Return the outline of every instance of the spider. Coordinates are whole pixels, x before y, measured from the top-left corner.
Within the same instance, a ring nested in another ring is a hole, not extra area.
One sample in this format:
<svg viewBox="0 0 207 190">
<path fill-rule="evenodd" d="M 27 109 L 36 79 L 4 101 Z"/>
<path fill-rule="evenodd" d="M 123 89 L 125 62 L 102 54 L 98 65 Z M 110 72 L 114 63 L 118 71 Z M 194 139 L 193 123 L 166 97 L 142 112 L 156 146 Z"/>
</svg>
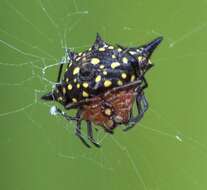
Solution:
<svg viewBox="0 0 207 190">
<path fill-rule="evenodd" d="M 88 138 L 96 147 L 100 147 L 100 144 L 96 142 L 93 136 L 92 124 L 101 125 L 105 130 L 105 131 L 112 134 L 114 129 L 121 124 L 125 124 L 124 132 L 130 129 L 143 118 L 144 114 L 148 108 L 148 103 L 144 94 L 144 89 L 147 88 L 148 84 L 145 78 L 145 74 L 153 65 L 150 60 L 151 55 L 155 49 L 160 43 L 162 41 L 162 37 L 157 38 L 150 42 L 144 45 L 136 47 L 124 47 L 120 45 L 114 46 L 106 42 L 97 34 L 96 39 L 91 48 L 85 51 L 78 53 L 73 52 L 68 49 L 66 51 L 66 57 L 64 62 L 59 64 L 60 66 L 56 84 L 52 92 L 50 92 L 42 97 L 43 100 L 56 101 L 63 105 L 66 110 L 73 109 L 77 109 L 77 113 L 76 116 L 70 116 L 57 107 L 55 111 L 67 120 L 72 120 L 77 122 L 75 133 L 87 147 L 91 147 L 81 133 L 81 124 L 84 119 L 87 124 Z M 132 108 L 135 101 L 139 113 L 135 116 L 133 115 Z M 68 64 L 63 77 L 61 78 L 62 71 L 64 63 Z"/>
</svg>

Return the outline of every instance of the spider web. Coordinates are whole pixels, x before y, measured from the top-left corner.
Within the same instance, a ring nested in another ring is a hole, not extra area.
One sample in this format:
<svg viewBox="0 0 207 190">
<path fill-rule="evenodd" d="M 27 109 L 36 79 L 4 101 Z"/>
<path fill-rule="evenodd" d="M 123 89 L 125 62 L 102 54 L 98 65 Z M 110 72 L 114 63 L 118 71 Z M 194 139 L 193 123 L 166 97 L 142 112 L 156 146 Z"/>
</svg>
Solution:
<svg viewBox="0 0 207 190">
<path fill-rule="evenodd" d="M 79 51 L 89 48 L 95 36 L 95 30 L 99 30 L 102 35 L 110 35 L 109 25 L 103 25 L 94 29 L 83 31 L 81 38 L 76 32 L 81 33 L 82 26 L 89 18 L 92 4 L 88 1 L 82 2 L 74 0 L 60 4 L 55 3 L 49 0 L 37 0 L 27 5 L 31 9 L 25 10 L 22 4 L 6 0 L 1 2 L 2 9 L 7 10 L 2 13 L 1 17 L 7 18 L 9 22 L 1 21 L 0 32 L 0 40 L 1 58 L 0 62 L 1 76 L 0 82 L 2 107 L 0 114 L 2 136 L 0 142 L 5 158 L 18 156 L 18 152 L 14 151 L 16 142 L 22 154 L 27 151 L 26 144 L 30 149 L 38 142 L 37 148 L 43 146 L 40 152 L 35 150 L 36 154 L 44 151 L 59 162 L 69 165 L 77 165 L 70 171 L 64 171 L 67 176 L 81 170 L 81 165 L 94 179 L 98 175 L 104 182 L 109 181 L 108 185 L 99 180 L 92 182 L 101 189 L 116 187 L 127 189 L 169 189 L 172 184 L 176 190 L 183 186 L 194 189 L 203 189 L 206 181 L 201 177 L 207 174 L 203 168 L 207 169 L 204 161 L 207 157 L 207 145 L 201 131 L 204 123 L 199 124 L 176 114 L 176 110 L 170 111 L 159 108 L 160 99 L 152 96 L 159 95 L 165 98 L 158 90 L 164 93 L 165 89 L 158 89 L 159 83 L 151 80 L 149 89 L 147 89 L 146 95 L 149 100 L 150 107 L 143 120 L 138 124 L 136 128 L 127 133 L 122 132 L 121 128 L 115 129 L 115 135 L 109 135 L 100 130 L 94 130 L 95 138 L 103 146 L 99 149 L 87 149 L 82 145 L 74 134 L 75 123 L 66 121 L 61 117 L 48 114 L 54 103 L 41 102 L 40 97 L 52 89 L 61 59 L 64 55 L 64 49 L 69 48 Z M 207 28 L 207 22 L 192 22 L 184 32 L 180 31 L 177 37 L 171 37 L 171 33 L 161 34 L 157 28 L 142 31 L 149 39 L 162 34 L 165 38 L 165 44 L 162 50 L 167 49 L 165 56 L 152 58 L 157 66 L 152 76 L 161 83 L 160 76 L 155 76 L 156 71 L 162 76 L 159 66 L 164 71 L 170 73 L 164 65 L 172 59 L 180 64 L 186 60 L 196 60 L 207 53 L 201 49 L 176 53 L 176 48 L 191 41 L 198 34 L 202 35 Z M 137 31 L 136 25 L 122 25 L 117 29 L 127 35 Z M 170 102 L 172 98 L 181 103 L 178 95 L 174 97 L 166 92 L 166 98 L 161 101 Z M 182 8 L 171 14 L 172 21 L 182 13 Z M 122 42 L 130 45 L 137 45 L 132 38 Z M 90 32 L 91 36 L 90 41 L 85 40 L 85 36 Z M 83 129 L 83 136 L 87 139 L 87 132 Z M 36 21 L 35 17 L 36 12 L 41 19 Z M 176 65 L 170 67 L 173 71 L 177 71 Z M 181 99 L 185 97 L 186 93 L 181 91 Z M 171 57 L 169 51 L 174 52 L 176 56 Z M 175 107 L 170 103 L 166 103 L 165 107 L 169 106 Z M 179 105 L 180 113 L 185 110 Z M 19 24 L 19 28 L 14 27 L 15 22 Z M 195 168 L 190 167 L 197 161 Z M 80 185 L 86 182 L 83 178 Z M 185 123 L 185 129 L 180 123 Z M 183 65 L 180 70 L 185 71 Z M 5 181 L 5 186 L 10 187 Z M 191 117 L 196 111 L 192 111 Z M 23 26 L 25 31 L 20 30 Z M 165 88 L 171 92 L 169 87 Z M 170 79 L 170 84 L 174 85 Z M 74 111 L 70 111 L 71 116 Z M 186 129 L 190 125 L 190 130 Z M 91 187 L 86 185 L 86 189 Z"/>
</svg>

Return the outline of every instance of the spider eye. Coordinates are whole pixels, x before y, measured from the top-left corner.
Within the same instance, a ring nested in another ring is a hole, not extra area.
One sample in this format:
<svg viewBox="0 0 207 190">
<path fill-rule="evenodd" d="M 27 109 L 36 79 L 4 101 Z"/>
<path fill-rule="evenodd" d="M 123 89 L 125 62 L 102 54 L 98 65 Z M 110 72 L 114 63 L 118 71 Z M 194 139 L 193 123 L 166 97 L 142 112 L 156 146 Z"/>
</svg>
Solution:
<svg viewBox="0 0 207 190">
<path fill-rule="evenodd" d="M 92 77 L 93 79 L 95 75 L 95 71 L 93 67 L 90 63 L 85 63 L 85 65 L 84 63 L 80 69 L 80 79 L 85 81 L 85 80 L 87 81 L 92 79 Z"/>
</svg>

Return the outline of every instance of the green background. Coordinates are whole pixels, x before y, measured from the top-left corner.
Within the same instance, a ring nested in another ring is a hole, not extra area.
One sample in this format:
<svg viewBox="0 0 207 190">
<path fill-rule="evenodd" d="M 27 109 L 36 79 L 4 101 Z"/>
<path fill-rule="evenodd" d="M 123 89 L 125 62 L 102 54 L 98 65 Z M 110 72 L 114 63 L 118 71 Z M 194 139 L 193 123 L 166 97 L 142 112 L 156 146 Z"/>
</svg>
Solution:
<svg viewBox="0 0 207 190">
<path fill-rule="evenodd" d="M 108 190 L 115 189 L 124 190 L 128 189 L 151 190 L 205 190 L 207 186 L 207 123 L 206 116 L 207 96 L 206 79 L 207 65 L 206 61 L 207 21 L 207 0 L 198 1 L 132 0 L 127 1 L 117 0 L 54 0 L 10 1 L 0 0 L 0 100 L 1 104 L 0 119 L 0 190 L 38 190 L 93 189 Z M 75 123 L 68 123 L 61 118 L 49 115 L 49 109 L 53 104 L 44 103 L 39 99 L 41 95 L 51 90 L 52 81 L 55 81 L 57 73 L 57 66 L 47 68 L 46 66 L 56 64 L 64 54 L 64 46 L 73 48 L 77 51 L 88 49 L 95 39 L 96 32 L 99 32 L 106 41 L 128 45 L 141 45 L 161 35 L 164 36 L 164 41 L 154 54 L 152 60 L 156 66 L 146 75 L 149 85 L 146 94 L 150 107 L 144 118 L 134 129 L 124 134 L 121 128 L 117 128 L 113 136 L 107 135 L 103 132 L 96 132 L 96 138 L 101 141 L 102 149 L 84 147 L 74 134 Z"/>
</svg>

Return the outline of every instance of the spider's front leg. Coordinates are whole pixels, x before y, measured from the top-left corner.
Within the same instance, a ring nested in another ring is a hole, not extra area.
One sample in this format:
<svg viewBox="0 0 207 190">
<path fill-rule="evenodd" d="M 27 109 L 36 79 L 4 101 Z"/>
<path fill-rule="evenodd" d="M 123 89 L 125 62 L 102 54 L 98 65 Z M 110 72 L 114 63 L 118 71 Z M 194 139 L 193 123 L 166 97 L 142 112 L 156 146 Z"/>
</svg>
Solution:
<svg viewBox="0 0 207 190">
<path fill-rule="evenodd" d="M 130 119 L 127 127 L 123 129 L 123 131 L 127 131 L 135 126 L 135 124 L 139 122 L 143 117 L 145 112 L 147 111 L 148 107 L 148 103 L 143 93 L 141 94 L 137 94 L 136 98 L 136 102 L 138 113 L 138 115 L 134 117 L 132 115 Z"/>
<path fill-rule="evenodd" d="M 78 118 L 76 117 L 70 116 L 66 113 L 64 112 L 60 109 L 55 106 L 51 107 L 50 111 L 51 115 L 58 115 L 58 114 L 64 118 L 68 121 L 77 121 Z"/>
<path fill-rule="evenodd" d="M 60 109 L 54 106 L 55 107 L 52 107 L 50 112 L 52 113 L 50 114 L 56 115 L 58 114 L 65 118 L 68 121 L 76 121 L 77 123 L 76 130 L 75 128 L 75 133 L 87 147 L 90 147 L 90 145 L 86 142 L 84 138 L 81 134 L 81 124 L 80 111 L 78 111 L 75 117 L 70 116 L 64 112 Z M 97 145 L 98 147 L 98 144 Z"/>
</svg>

